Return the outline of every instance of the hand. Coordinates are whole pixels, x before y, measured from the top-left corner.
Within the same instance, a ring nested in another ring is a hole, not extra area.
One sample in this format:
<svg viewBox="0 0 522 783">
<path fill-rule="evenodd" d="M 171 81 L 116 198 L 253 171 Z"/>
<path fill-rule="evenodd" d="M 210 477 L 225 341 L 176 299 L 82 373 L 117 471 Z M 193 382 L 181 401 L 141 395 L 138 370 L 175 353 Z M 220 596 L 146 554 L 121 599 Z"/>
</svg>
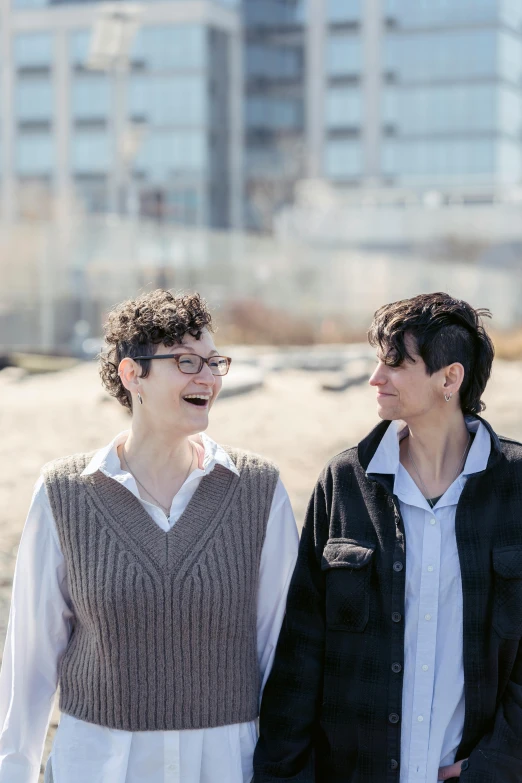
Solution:
<svg viewBox="0 0 522 783">
<path fill-rule="evenodd" d="M 441 781 L 447 780 L 456 777 L 460 777 L 462 765 L 464 760 L 462 760 L 452 765 L 446 766 L 439 768 L 438 775 L 438 780 Z"/>
</svg>

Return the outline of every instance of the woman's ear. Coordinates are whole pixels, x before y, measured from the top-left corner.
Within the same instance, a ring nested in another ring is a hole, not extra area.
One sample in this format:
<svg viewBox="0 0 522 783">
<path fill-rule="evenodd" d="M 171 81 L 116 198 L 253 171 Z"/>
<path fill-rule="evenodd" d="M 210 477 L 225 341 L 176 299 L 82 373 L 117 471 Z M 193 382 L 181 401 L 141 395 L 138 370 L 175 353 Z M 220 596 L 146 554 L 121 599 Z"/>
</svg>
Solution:
<svg viewBox="0 0 522 783">
<path fill-rule="evenodd" d="M 118 373 L 123 386 L 132 394 L 137 394 L 141 385 L 141 368 L 131 357 L 125 357 L 120 363 L 118 369 Z"/>
<path fill-rule="evenodd" d="M 445 394 L 457 395 L 461 387 L 464 380 L 465 373 L 463 365 L 461 363 L 455 362 L 447 367 L 445 371 L 445 375 L 444 390 Z"/>
</svg>

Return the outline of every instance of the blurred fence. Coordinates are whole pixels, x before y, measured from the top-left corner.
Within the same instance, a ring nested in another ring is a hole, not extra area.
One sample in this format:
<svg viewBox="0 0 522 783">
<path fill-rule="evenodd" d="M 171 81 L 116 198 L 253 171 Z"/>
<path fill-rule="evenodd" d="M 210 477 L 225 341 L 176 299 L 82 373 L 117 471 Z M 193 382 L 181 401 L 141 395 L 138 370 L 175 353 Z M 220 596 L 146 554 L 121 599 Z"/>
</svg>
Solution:
<svg viewBox="0 0 522 783">
<path fill-rule="evenodd" d="M 328 341 L 330 334 L 362 334 L 376 308 L 385 302 L 428 291 L 445 290 L 478 306 L 491 307 L 497 329 L 509 329 L 522 323 L 522 271 L 455 263 L 436 263 L 420 257 L 404 257 L 321 247 L 241 234 L 191 230 L 155 222 L 102 217 L 78 220 L 64 225 L 37 223 L 18 224 L 0 229 L 0 351 L 29 350 L 76 352 L 87 336 L 98 337 L 106 310 L 119 301 L 153 287 L 198 290 L 207 297 L 220 321 L 220 312 L 239 302 L 257 302 L 274 312 L 280 312 L 307 323 L 318 340 Z"/>
</svg>

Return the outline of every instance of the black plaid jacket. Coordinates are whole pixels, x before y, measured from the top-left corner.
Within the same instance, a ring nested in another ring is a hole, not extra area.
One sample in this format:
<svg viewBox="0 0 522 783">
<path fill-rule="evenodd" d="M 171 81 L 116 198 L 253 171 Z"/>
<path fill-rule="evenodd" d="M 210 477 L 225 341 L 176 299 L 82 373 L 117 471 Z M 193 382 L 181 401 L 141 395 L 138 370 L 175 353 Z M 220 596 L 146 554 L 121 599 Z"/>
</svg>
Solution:
<svg viewBox="0 0 522 783">
<path fill-rule="evenodd" d="M 405 567 L 405 536 L 398 498 L 393 496 L 393 476 L 379 475 L 366 476 L 365 472 L 390 422 L 383 422 L 357 447 L 334 457 L 321 476 L 310 501 L 272 673 L 265 688 L 260 717 L 260 739 L 254 756 L 254 783 L 399 783 L 404 637 Z M 456 533 L 463 587 L 463 648 L 466 710 L 463 736 L 456 760 L 470 758 L 459 783 L 518 783 L 522 778 L 522 444 L 499 437 L 483 422 L 492 436 L 492 449 L 486 470 L 468 478 L 456 510 Z"/>
</svg>

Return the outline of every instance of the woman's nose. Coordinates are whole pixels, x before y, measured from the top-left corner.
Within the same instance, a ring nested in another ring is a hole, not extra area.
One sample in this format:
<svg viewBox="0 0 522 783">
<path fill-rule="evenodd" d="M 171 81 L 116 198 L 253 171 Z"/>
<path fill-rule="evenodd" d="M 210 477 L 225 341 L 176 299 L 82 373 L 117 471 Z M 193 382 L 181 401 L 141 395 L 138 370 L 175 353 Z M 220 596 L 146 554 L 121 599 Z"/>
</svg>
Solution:
<svg viewBox="0 0 522 783">
<path fill-rule="evenodd" d="M 377 367 L 369 379 L 369 384 L 372 386 L 377 386 L 385 384 L 385 379 L 382 377 L 381 368 Z"/>
<path fill-rule="evenodd" d="M 211 371 L 209 366 L 207 363 L 203 363 L 203 366 L 197 376 L 196 380 L 206 384 L 207 385 L 215 383 L 215 377 Z"/>
</svg>

